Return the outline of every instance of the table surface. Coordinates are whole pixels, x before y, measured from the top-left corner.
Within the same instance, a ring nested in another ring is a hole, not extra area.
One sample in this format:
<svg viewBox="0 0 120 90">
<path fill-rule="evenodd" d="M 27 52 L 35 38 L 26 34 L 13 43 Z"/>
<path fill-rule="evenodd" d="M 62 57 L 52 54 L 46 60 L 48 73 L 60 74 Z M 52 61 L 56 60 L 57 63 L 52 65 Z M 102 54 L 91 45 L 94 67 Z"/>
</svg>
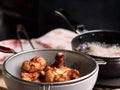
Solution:
<svg viewBox="0 0 120 90">
<path fill-rule="evenodd" d="M 2 72 L 0 70 L 0 90 L 7 90 L 7 87 L 4 81 L 2 76 Z"/>
<path fill-rule="evenodd" d="M 68 30 L 67 30 L 59 28 L 60 29 L 57 29 L 53 30 L 42 36 L 37 38 L 31 39 L 31 41 L 33 44 L 35 48 L 40 48 L 38 49 L 45 48 L 51 48 L 66 49 L 71 50 L 71 42 L 72 38 L 73 38 L 78 35 L 73 32 Z M 2 41 L 1 40 L 0 45 L 8 46 L 7 47 L 13 48 L 17 51 L 20 51 L 21 50 L 20 43 L 16 40 L 4 40 L 6 41 Z M 3 79 L 1 69 L 0 71 L 0 90 L 7 90 L 7 87 Z M 31 48 L 31 47 L 28 41 L 26 40 L 21 40 L 22 42 L 23 47 L 25 47 L 24 50 L 32 49 Z M 2 57 L 8 56 L 8 54 L 3 54 L 1 51 L 0 53 L 0 64 L 3 65 L 1 64 L 5 61 L 3 60 L 2 62 L 2 58 L 5 59 Z M 120 90 L 120 89 L 116 89 L 100 88 L 94 88 L 94 90 Z"/>
</svg>

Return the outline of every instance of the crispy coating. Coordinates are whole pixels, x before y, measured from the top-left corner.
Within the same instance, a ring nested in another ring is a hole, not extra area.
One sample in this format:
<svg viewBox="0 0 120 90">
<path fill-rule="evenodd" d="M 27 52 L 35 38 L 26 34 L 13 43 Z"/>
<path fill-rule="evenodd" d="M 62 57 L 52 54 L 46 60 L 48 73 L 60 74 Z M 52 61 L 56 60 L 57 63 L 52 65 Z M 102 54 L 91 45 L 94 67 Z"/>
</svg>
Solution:
<svg viewBox="0 0 120 90">
<path fill-rule="evenodd" d="M 47 64 L 45 59 L 41 57 L 37 56 L 36 56 L 29 61 L 27 61 L 25 60 L 22 65 L 22 71 L 25 71 L 30 73 L 39 71 L 43 70 L 46 66 L 46 64 Z"/>
<path fill-rule="evenodd" d="M 51 65 L 47 64 L 46 60 L 44 58 L 37 56 L 33 57 L 30 61 L 25 60 L 22 65 L 21 70 L 21 77 L 24 81 L 25 80 L 36 82 L 61 82 L 69 80 L 75 79 L 80 77 L 80 72 L 78 70 L 69 68 L 70 67 L 64 66 L 64 59 L 63 61 L 64 54 L 61 52 L 60 52 L 56 54 L 55 58 L 55 62 Z"/>
<path fill-rule="evenodd" d="M 40 72 L 29 73 L 27 72 L 22 72 L 21 74 L 21 78 L 24 80 L 36 82 L 40 82 L 39 78 L 40 74 Z"/>
<path fill-rule="evenodd" d="M 71 69 L 67 67 L 63 66 L 62 66 L 58 68 L 54 67 L 51 68 L 45 72 L 45 77 L 44 81 L 47 82 L 60 82 L 70 80 L 77 78 L 79 78 L 80 74 L 78 73 L 80 72 L 74 69 Z"/>
</svg>

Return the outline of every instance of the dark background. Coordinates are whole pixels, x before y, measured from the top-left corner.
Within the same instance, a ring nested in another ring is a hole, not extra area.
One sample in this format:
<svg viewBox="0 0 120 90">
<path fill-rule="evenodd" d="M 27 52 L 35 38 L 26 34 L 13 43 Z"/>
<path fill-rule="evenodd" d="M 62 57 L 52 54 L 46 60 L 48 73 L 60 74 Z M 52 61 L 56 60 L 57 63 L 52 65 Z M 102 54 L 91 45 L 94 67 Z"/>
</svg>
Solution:
<svg viewBox="0 0 120 90">
<path fill-rule="evenodd" d="M 120 30 L 120 0 L 0 0 L 0 40 L 2 40 L 12 38 L 16 38 L 16 25 L 19 24 L 23 24 L 25 27 L 31 39 L 32 38 L 41 37 L 39 36 L 43 35 L 49 31 L 56 28 L 63 28 L 71 30 L 71 29 L 64 20 L 54 14 L 54 10 L 61 10 L 62 13 L 69 19 L 71 23 L 75 26 L 79 25 L 84 24 L 85 26 L 88 30 L 99 29 L 116 30 Z"/>
</svg>

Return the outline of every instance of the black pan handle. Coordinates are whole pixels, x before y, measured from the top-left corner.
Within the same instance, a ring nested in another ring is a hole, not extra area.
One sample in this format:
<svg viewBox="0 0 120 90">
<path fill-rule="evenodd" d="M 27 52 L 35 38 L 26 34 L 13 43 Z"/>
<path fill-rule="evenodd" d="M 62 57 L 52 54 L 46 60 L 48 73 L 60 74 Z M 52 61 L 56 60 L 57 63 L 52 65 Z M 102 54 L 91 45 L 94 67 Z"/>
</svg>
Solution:
<svg viewBox="0 0 120 90">
<path fill-rule="evenodd" d="M 80 34 L 82 32 L 86 31 L 87 29 L 86 30 L 85 25 L 81 24 L 83 25 L 78 25 L 76 26 L 72 25 L 72 24 L 65 15 L 58 10 L 56 10 L 54 11 L 55 15 L 56 15 L 62 18 L 70 27 L 72 31 L 78 34 Z"/>
<path fill-rule="evenodd" d="M 64 14 L 57 10 L 54 11 L 55 15 L 56 15 L 60 17 L 70 26 L 71 30 L 75 31 L 76 33 L 76 30 L 75 25 L 74 27 L 65 15 L 62 15 Z"/>
<path fill-rule="evenodd" d="M 107 62 L 101 59 L 95 59 L 99 66 L 100 65 L 105 65 L 109 62 Z"/>
<path fill-rule="evenodd" d="M 85 26 L 86 25 L 80 24 L 82 25 L 77 25 L 76 29 L 76 33 L 79 34 L 83 33 L 87 31 L 88 31 Z"/>
<path fill-rule="evenodd" d="M 32 48 L 32 49 L 36 49 L 35 48 L 28 35 L 28 34 L 23 26 L 24 25 L 18 24 L 17 26 L 17 30 L 16 31 L 18 39 L 20 43 L 21 49 L 23 52 L 23 46 L 22 45 L 20 33 L 24 34 L 24 35 L 28 41 Z"/>
</svg>

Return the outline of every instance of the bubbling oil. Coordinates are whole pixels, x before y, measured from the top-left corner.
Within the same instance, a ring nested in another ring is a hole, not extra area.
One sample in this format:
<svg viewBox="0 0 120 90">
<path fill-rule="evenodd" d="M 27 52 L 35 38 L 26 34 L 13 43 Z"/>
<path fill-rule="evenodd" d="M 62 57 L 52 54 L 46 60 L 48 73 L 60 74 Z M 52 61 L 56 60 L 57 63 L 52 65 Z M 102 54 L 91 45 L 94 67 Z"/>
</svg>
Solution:
<svg viewBox="0 0 120 90">
<path fill-rule="evenodd" d="M 91 55 L 103 57 L 120 57 L 120 45 L 118 44 L 109 44 L 97 42 L 86 42 L 78 46 L 77 50 L 84 53 Z"/>
</svg>

